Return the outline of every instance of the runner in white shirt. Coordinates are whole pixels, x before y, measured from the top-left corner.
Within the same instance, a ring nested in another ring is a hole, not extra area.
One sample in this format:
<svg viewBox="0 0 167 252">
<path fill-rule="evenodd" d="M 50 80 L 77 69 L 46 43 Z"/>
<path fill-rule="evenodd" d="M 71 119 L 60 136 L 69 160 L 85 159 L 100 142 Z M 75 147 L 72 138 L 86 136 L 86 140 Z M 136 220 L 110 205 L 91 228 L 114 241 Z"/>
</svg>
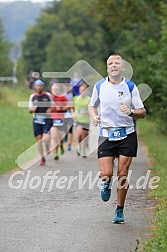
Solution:
<svg viewBox="0 0 167 252">
<path fill-rule="evenodd" d="M 121 55 L 115 54 L 109 57 L 107 61 L 107 67 L 108 77 L 104 78 L 96 83 L 93 90 L 91 101 L 89 105 L 89 111 L 93 121 L 94 126 L 100 125 L 99 136 L 98 159 L 100 171 L 100 176 L 102 180 L 102 184 L 100 192 L 103 201 L 108 201 L 111 194 L 111 190 L 113 171 L 113 163 L 115 158 L 118 158 L 118 168 L 117 173 L 118 177 L 117 198 L 117 208 L 114 216 L 113 223 L 124 223 L 124 217 L 123 210 L 128 188 L 127 180 L 128 172 L 133 157 L 137 156 L 137 142 L 136 127 L 135 123 L 136 119 L 143 118 L 145 117 L 146 113 L 137 88 L 135 84 L 129 80 L 123 77 L 124 65 Z M 100 112 L 98 115 L 98 107 Z"/>
</svg>

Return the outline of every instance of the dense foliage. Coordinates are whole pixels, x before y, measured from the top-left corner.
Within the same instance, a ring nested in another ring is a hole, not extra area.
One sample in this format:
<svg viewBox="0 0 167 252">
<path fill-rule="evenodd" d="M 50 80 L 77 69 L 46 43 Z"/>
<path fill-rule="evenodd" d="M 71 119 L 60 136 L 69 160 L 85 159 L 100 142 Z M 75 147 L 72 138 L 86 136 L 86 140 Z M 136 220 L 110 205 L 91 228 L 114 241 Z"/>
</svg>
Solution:
<svg viewBox="0 0 167 252">
<path fill-rule="evenodd" d="M 1 19 L 0 22 L 0 77 L 11 76 L 12 74 L 12 63 L 11 63 L 9 58 L 10 44 L 5 40 L 4 35 L 4 31 L 3 29 Z"/>
<path fill-rule="evenodd" d="M 145 103 L 149 115 L 159 120 L 163 131 L 167 131 L 167 114 L 166 103 L 167 99 L 166 70 L 167 49 L 166 45 L 167 39 L 167 4 L 165 0 L 160 1 L 156 0 L 149 1 L 143 0 L 134 1 L 130 0 L 108 0 L 104 1 L 100 0 L 81 1 L 75 0 L 62 0 L 60 1 L 54 1 L 52 5 L 43 11 L 36 25 L 28 30 L 22 46 L 23 50 L 23 57 L 21 62 L 24 66 L 24 71 L 26 74 L 32 69 L 39 71 L 65 71 L 75 63 L 78 59 L 82 59 L 86 60 L 94 66 L 102 75 L 106 75 L 105 66 L 105 61 L 110 54 L 116 52 L 121 54 L 133 67 L 134 72 L 133 79 L 137 84 L 144 82 L 151 86 L 153 90 L 153 94 Z"/>
</svg>

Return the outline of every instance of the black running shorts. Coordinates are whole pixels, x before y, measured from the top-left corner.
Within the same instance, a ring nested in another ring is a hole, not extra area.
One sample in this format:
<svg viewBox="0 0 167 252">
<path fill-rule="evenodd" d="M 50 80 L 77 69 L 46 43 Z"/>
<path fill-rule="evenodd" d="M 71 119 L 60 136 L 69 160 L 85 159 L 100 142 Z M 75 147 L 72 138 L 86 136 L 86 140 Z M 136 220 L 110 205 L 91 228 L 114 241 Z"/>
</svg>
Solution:
<svg viewBox="0 0 167 252">
<path fill-rule="evenodd" d="M 116 141 L 109 141 L 108 138 L 104 137 L 99 137 L 98 144 L 98 158 L 113 156 L 117 157 L 120 155 L 131 157 L 136 157 L 137 155 L 138 142 L 137 141 L 137 136 L 136 132 L 132 132 L 134 133 L 129 134 L 125 139 Z"/>
</svg>

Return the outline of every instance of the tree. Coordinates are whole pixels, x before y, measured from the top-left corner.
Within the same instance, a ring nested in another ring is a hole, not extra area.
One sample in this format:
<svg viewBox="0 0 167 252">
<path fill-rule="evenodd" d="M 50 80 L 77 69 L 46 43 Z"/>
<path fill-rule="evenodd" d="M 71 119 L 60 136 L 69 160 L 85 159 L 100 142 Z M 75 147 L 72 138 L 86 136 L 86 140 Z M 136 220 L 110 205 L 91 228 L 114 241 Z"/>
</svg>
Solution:
<svg viewBox="0 0 167 252">
<path fill-rule="evenodd" d="M 71 54 L 70 58 L 74 57 L 75 61 L 75 56 L 73 53 L 73 49 L 79 52 L 80 58 L 86 60 L 94 66 L 94 67 L 101 68 L 103 64 L 101 59 L 102 57 L 101 53 L 102 53 L 101 47 L 103 35 L 99 22 L 96 18 L 92 18 L 90 14 L 89 5 L 87 1 L 68 0 L 63 0 L 60 2 L 54 1 L 53 6 L 46 9 L 38 20 L 37 25 L 33 27 L 27 31 L 25 39 L 22 46 L 23 56 L 25 63 L 25 70 L 27 73 L 30 69 L 39 68 L 36 70 L 42 71 L 43 67 L 51 64 L 47 62 L 54 62 L 55 59 L 50 59 L 56 55 L 48 53 L 48 46 L 52 40 L 53 35 L 54 33 L 54 40 L 56 40 L 56 46 L 60 43 L 56 39 L 56 34 L 60 37 L 64 38 L 70 34 L 69 45 L 68 45 L 68 39 L 65 43 L 65 47 L 67 46 L 68 50 L 67 55 Z M 62 50 L 60 50 L 58 45 L 57 51 L 55 47 L 55 49 L 57 58 L 61 59 Z M 68 48 L 72 45 L 72 51 Z"/>
<path fill-rule="evenodd" d="M 156 119 L 157 117 L 160 121 L 159 125 L 161 125 L 161 129 L 163 132 L 167 132 L 167 105 L 166 107 L 167 101 L 167 86 L 166 73 L 167 51 L 166 45 L 167 43 L 167 5 L 166 1 L 161 1 L 160 6 L 160 13 L 161 23 L 160 36 L 158 40 L 155 40 L 151 41 L 152 47 L 154 48 L 153 52 L 149 57 L 149 63 L 150 65 L 149 70 L 149 74 L 150 82 L 152 82 L 153 92 L 151 107 L 152 107 L 152 113 Z"/>
<path fill-rule="evenodd" d="M 48 72 L 57 71 L 66 71 L 78 60 L 79 60 L 81 55 L 75 45 L 75 41 L 73 36 L 67 31 L 62 33 L 58 32 L 54 33 L 51 40 L 46 48 L 46 57 L 47 59 L 45 63 L 43 64 L 42 71 L 50 71 Z"/>
<path fill-rule="evenodd" d="M 126 0 L 110 0 L 106 1 L 98 0 L 98 3 L 96 7 L 99 17 L 105 33 L 104 40 L 105 45 L 106 49 L 104 55 L 104 60 L 111 53 L 117 52 L 123 55 L 123 57 L 136 67 L 143 64 L 137 64 L 136 60 L 140 59 L 140 61 L 147 56 L 147 49 L 149 51 L 148 40 L 153 39 L 158 40 L 160 35 L 159 2 L 158 0 L 149 1 L 143 0 L 136 1 Z M 136 75 L 139 81 L 141 77 L 140 67 L 136 70 Z"/>
<path fill-rule="evenodd" d="M 142 0 L 135 1 L 127 0 L 122 1 L 120 0 L 106 0 L 108 1 L 97 0 L 96 10 L 96 14 L 100 18 L 103 29 L 105 50 L 104 51 L 104 60 L 112 53 L 116 52 L 121 54 L 123 58 L 130 62 L 133 68 L 134 72 L 133 80 L 137 83 L 146 82 L 152 89 L 153 93 L 145 103 L 148 114 L 152 116 L 152 118 L 160 120 L 161 129 L 167 132 L 167 110 L 166 106 L 167 102 L 167 92 L 166 69 L 167 51 L 166 47 L 167 41 L 167 5 L 166 0 L 160 0 L 162 1 L 154 0 L 150 1 Z"/>
<path fill-rule="evenodd" d="M 26 33 L 25 39 L 22 44 L 22 57 L 24 62 L 25 72 L 27 75 L 30 70 L 41 71 L 42 67 L 42 65 L 47 61 L 46 56 L 45 49 L 47 46 L 52 37 L 52 34 L 55 29 L 60 29 L 56 26 L 59 26 L 59 23 L 57 17 L 53 15 L 43 14 L 42 15 L 39 19 L 38 23 L 34 26 L 29 29 Z"/>
<path fill-rule="evenodd" d="M 1 51 L 0 56 L 0 76 L 6 76 L 11 75 L 12 71 L 12 64 L 9 58 L 9 56 L 10 44 L 5 40 L 4 36 L 4 32 L 1 21 L 0 19 L 0 53 Z"/>
</svg>

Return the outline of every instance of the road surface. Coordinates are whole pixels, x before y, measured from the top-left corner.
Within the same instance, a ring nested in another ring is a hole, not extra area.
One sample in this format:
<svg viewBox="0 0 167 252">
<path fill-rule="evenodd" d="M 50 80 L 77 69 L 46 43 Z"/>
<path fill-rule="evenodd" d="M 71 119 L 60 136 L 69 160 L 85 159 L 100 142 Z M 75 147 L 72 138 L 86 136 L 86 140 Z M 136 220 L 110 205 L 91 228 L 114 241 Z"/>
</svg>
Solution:
<svg viewBox="0 0 167 252">
<path fill-rule="evenodd" d="M 94 153 L 86 159 L 76 156 L 75 148 L 70 152 L 66 152 L 59 161 L 54 161 L 52 154 L 46 156 L 47 162 L 45 167 L 41 167 L 37 164 L 33 165 L 30 170 L 22 172 L 24 174 L 16 174 L 11 183 L 15 187 L 19 185 L 18 182 L 23 183 L 19 189 L 13 189 L 9 188 L 8 182 L 12 174 L 5 174 L 0 176 L 0 198 L 1 202 L 0 209 L 1 216 L 0 221 L 0 251 L 7 252 L 92 252 L 99 252 L 103 251 L 110 252 L 128 252 L 137 250 L 139 243 L 145 241 L 149 236 L 148 228 L 151 222 L 151 217 L 149 209 L 151 203 L 147 196 L 147 190 L 142 189 L 138 190 L 134 188 L 129 190 L 126 203 L 125 211 L 125 224 L 113 224 L 112 220 L 116 205 L 116 189 L 112 187 L 112 195 L 109 202 L 102 202 L 99 196 L 98 182 L 90 190 L 88 180 L 82 188 L 82 184 L 79 184 L 87 175 L 92 173 L 92 179 L 95 179 L 98 171 L 96 153 Z M 149 168 L 148 159 L 144 149 L 140 144 L 138 158 L 135 158 L 131 167 L 132 173 L 130 184 L 135 185 L 138 178 L 146 173 Z M 57 176 L 52 187 L 48 179 L 45 189 L 43 177 L 48 171 L 51 174 L 56 171 Z M 69 181 L 72 177 L 76 176 L 76 179 Z M 35 175 L 37 179 L 32 179 Z M 47 191 L 50 186 L 50 192 Z M 61 190 L 60 187 L 66 187 Z M 29 188 L 34 186 L 35 189 Z M 39 182 L 38 188 L 36 188 Z"/>
</svg>

